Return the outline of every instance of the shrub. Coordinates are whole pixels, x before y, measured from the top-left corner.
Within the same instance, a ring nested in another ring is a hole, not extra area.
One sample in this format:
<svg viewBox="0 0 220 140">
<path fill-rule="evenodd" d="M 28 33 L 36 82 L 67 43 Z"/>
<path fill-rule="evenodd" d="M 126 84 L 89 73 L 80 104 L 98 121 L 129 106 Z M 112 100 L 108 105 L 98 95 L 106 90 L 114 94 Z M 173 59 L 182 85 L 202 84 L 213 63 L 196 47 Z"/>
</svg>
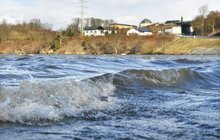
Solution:
<svg viewBox="0 0 220 140">
<path fill-rule="evenodd" d="M 54 40 L 53 44 L 51 48 L 55 51 L 61 48 L 61 37 L 62 36 L 58 35 L 57 36 Z"/>
</svg>

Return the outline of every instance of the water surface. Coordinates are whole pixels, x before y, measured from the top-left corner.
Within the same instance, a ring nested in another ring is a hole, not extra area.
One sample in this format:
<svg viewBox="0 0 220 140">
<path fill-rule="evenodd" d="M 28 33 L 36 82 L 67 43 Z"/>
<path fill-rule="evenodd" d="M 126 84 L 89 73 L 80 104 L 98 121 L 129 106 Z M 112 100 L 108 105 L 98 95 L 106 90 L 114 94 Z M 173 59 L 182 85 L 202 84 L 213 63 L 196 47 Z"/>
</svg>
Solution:
<svg viewBox="0 0 220 140">
<path fill-rule="evenodd" d="M 23 56 L 13 55 L 0 55 L 0 139 L 86 139 L 160 139 L 164 140 L 169 139 L 209 139 L 214 140 L 220 139 L 220 56 L 85 56 L 63 55 L 27 55 Z"/>
</svg>

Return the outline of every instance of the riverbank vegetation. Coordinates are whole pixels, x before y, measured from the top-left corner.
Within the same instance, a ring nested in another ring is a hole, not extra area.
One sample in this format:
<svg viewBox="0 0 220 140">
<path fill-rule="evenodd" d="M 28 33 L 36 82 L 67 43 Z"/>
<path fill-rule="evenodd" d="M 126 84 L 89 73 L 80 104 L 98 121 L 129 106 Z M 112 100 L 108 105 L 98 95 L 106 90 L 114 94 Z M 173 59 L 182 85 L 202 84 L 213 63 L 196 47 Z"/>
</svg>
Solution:
<svg viewBox="0 0 220 140">
<path fill-rule="evenodd" d="M 50 24 L 43 23 L 38 19 L 33 19 L 29 22 L 25 22 L 16 24 L 10 24 L 5 20 L 3 20 L 0 24 L 0 53 L 4 53 L 3 50 L 7 53 L 14 53 L 18 52 L 29 53 L 40 53 L 41 49 L 45 47 L 52 46 L 57 33 L 54 30 L 53 32 Z"/>
<path fill-rule="evenodd" d="M 206 53 L 211 54 L 220 54 L 220 39 L 200 38 L 181 38 L 169 35 L 165 36 L 159 36 L 141 37 L 135 36 L 129 37 L 125 36 L 121 36 L 117 35 L 119 36 L 91 37 L 84 38 L 78 37 L 74 37 L 68 38 L 67 42 L 61 44 L 60 48 L 55 49 L 51 46 L 47 46 L 41 47 L 43 46 L 42 42 L 38 41 L 13 41 L 2 43 L 0 45 L 0 53 L 5 54 L 100 54 L 120 54 L 118 55 L 125 54 L 201 54 L 198 52 L 204 53 L 208 49 L 213 49 Z M 59 38 L 57 41 L 59 45 Z"/>
<path fill-rule="evenodd" d="M 5 20 L 4 19 L 1 23 L 0 21 L 0 43 L 13 40 L 19 41 L 17 40 L 24 41 L 43 41 L 46 43 L 50 42 L 54 37 L 55 33 L 52 29 L 50 24 L 42 23 L 41 22 L 39 19 L 32 19 L 30 22 L 26 23 L 26 22 L 15 24 L 10 24 Z"/>
</svg>

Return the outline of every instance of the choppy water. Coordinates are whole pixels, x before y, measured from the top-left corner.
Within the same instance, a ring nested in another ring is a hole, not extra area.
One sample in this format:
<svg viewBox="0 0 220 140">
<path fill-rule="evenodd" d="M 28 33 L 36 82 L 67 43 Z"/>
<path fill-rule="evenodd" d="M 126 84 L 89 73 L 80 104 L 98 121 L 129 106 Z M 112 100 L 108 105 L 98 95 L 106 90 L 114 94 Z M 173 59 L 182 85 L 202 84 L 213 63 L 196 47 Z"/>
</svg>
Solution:
<svg viewBox="0 0 220 140">
<path fill-rule="evenodd" d="M 163 140 L 170 139 L 220 139 L 220 56 L 73 56 L 59 55 L 55 56 L 39 55 L 30 56 L 0 55 L 0 139 L 105 139 L 159 139 Z"/>
</svg>

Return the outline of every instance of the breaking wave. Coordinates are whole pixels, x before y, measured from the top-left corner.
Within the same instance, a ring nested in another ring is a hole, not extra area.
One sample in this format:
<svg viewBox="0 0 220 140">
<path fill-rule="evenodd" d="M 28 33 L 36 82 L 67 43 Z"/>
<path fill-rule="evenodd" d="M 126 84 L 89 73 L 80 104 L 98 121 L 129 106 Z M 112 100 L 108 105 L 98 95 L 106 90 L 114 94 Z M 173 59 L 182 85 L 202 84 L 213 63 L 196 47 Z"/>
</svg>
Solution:
<svg viewBox="0 0 220 140">
<path fill-rule="evenodd" d="M 6 87 L 0 86 L 0 121 L 7 122 L 17 122 L 27 124 L 33 124 L 48 121 L 59 121 L 66 117 L 83 117 L 83 112 L 88 112 L 96 110 L 110 110 L 116 108 L 120 101 L 117 97 L 118 89 L 131 89 L 132 93 L 137 89 L 141 88 L 158 89 L 166 90 L 168 88 L 193 89 L 198 87 L 199 88 L 207 86 L 220 86 L 219 82 L 220 77 L 212 77 L 212 74 L 205 74 L 201 72 L 198 72 L 189 68 L 185 68 L 181 69 L 153 70 L 139 70 L 131 69 L 120 72 L 116 74 L 107 74 L 76 82 L 72 80 L 64 81 L 48 81 L 44 82 L 30 81 L 24 81 L 20 83 L 19 87 Z"/>
<path fill-rule="evenodd" d="M 107 108 L 111 108 L 115 105 L 116 99 L 113 95 L 115 88 L 111 83 L 94 82 L 90 80 L 78 82 L 74 81 L 67 81 L 63 82 L 59 81 L 41 82 L 36 82 L 26 81 L 22 82 L 18 88 L 6 88 L 1 86 L 0 91 L 0 120 L 4 122 L 17 122 L 27 124 L 32 124 L 45 122 L 50 121 L 58 121 L 66 117 L 77 117 L 82 113 L 87 111 L 96 110 L 102 110 Z"/>
</svg>

